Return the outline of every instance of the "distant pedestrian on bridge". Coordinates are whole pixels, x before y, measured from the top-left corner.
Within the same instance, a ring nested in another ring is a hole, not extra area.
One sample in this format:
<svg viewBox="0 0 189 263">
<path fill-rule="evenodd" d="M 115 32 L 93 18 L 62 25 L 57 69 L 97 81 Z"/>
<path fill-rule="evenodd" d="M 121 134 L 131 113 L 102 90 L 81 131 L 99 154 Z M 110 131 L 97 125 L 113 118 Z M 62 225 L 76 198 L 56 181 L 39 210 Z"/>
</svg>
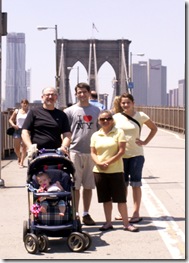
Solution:
<svg viewBox="0 0 189 263">
<path fill-rule="evenodd" d="M 9 122 L 11 125 L 15 130 L 14 135 L 13 133 L 14 145 L 14 150 L 16 154 L 18 162 L 19 167 L 22 168 L 24 167 L 24 161 L 26 157 L 27 153 L 26 152 L 26 146 L 23 141 L 21 137 L 22 127 L 25 120 L 27 116 L 29 109 L 29 102 L 27 99 L 23 99 L 22 101 L 21 99 L 21 105 L 20 109 L 15 109 L 9 120 Z"/>
<path fill-rule="evenodd" d="M 120 104 L 122 111 L 114 115 L 113 116 L 116 123 L 116 127 L 123 129 L 126 137 L 126 149 L 125 154 L 123 157 L 126 186 L 131 185 L 132 187 L 133 194 L 134 210 L 132 216 L 130 220 L 131 223 L 136 223 L 142 220 L 142 217 L 140 217 L 140 207 L 142 195 L 141 188 L 142 184 L 141 179 L 142 181 L 142 173 L 143 165 L 145 160 L 144 158 L 143 145 L 147 145 L 155 135 L 157 131 L 157 127 L 150 118 L 150 117 L 143 112 L 136 111 L 134 107 L 134 99 L 132 95 L 127 93 L 125 93 L 120 96 Z M 140 135 L 143 123 L 148 127 L 150 131 L 147 137 L 143 140 L 140 139 Z M 119 220 L 123 218 L 118 215 L 115 219 Z"/>
<path fill-rule="evenodd" d="M 94 91 L 91 91 L 89 103 L 99 108 L 100 110 L 104 110 L 105 108 L 105 106 L 101 103 L 98 101 L 98 96 L 97 92 L 93 90 Z"/>
</svg>

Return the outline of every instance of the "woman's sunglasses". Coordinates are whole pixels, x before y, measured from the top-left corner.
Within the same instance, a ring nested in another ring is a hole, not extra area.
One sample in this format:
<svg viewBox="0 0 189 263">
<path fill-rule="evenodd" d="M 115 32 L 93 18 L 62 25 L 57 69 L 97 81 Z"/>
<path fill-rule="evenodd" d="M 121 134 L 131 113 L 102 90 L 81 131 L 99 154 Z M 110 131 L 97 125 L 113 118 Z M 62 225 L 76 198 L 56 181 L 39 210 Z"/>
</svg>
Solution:
<svg viewBox="0 0 189 263">
<path fill-rule="evenodd" d="M 104 120 L 109 121 L 114 119 L 112 117 L 109 117 L 105 118 L 101 118 L 98 120 L 102 121 L 106 121 Z"/>
</svg>

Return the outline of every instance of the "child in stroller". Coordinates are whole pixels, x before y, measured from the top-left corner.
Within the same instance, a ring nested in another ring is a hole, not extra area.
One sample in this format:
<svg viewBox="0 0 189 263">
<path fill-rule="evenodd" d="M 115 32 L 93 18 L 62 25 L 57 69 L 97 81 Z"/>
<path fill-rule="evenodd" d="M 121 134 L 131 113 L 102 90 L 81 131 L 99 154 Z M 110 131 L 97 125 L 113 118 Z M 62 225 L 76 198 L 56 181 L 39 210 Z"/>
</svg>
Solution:
<svg viewBox="0 0 189 263">
<path fill-rule="evenodd" d="M 90 246 L 92 241 L 90 235 L 86 232 L 82 230 L 82 226 L 80 220 L 76 217 L 75 204 L 75 197 L 74 174 L 75 170 L 73 164 L 70 159 L 62 155 L 56 150 L 42 150 L 37 157 L 30 162 L 27 173 L 27 184 L 28 194 L 29 218 L 27 222 L 25 219 L 23 226 L 23 240 L 27 251 L 32 254 L 39 252 L 45 252 L 48 248 L 48 237 L 67 237 L 67 244 L 70 250 L 74 252 L 79 252 L 88 249 Z M 50 178 L 51 186 L 46 192 L 40 190 L 40 183 L 39 178 L 40 172 L 47 174 Z M 53 189 L 53 184 L 59 181 L 61 187 L 59 187 L 65 191 L 57 191 L 57 187 Z M 43 212 L 41 211 L 42 199 L 49 203 L 48 204 Z M 62 199 L 65 205 L 64 209 L 60 212 L 58 204 Z M 35 206 L 35 209 L 30 209 Z M 59 214 L 62 212 L 62 215 Z"/>
<path fill-rule="evenodd" d="M 53 184 L 51 184 L 51 179 L 48 174 L 43 172 L 39 172 L 36 177 L 39 185 L 40 185 L 39 190 L 38 188 L 37 192 L 49 192 L 64 191 L 64 190 L 59 181 L 57 181 Z M 41 207 L 40 210 L 43 213 L 47 213 L 48 200 L 47 202 L 46 199 L 47 198 L 41 197 L 39 199 Z M 64 200 L 59 200 L 58 203 L 59 210 L 59 214 L 60 216 L 64 216 L 66 208 Z"/>
</svg>

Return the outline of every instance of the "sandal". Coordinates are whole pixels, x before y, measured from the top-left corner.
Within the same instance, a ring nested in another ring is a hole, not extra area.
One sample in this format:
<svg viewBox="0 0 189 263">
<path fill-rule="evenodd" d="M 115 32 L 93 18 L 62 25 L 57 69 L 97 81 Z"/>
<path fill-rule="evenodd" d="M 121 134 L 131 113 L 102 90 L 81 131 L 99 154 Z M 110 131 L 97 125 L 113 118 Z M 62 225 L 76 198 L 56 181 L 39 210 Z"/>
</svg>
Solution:
<svg viewBox="0 0 189 263">
<path fill-rule="evenodd" d="M 121 215 L 117 215 L 116 217 L 115 215 L 115 220 L 122 220 L 122 216 Z"/>
<path fill-rule="evenodd" d="M 123 230 L 131 232 L 138 232 L 139 230 L 139 229 L 131 224 L 130 224 L 126 227 L 124 226 Z"/>
<path fill-rule="evenodd" d="M 101 231 L 106 231 L 114 229 L 113 228 L 113 226 L 111 225 L 106 226 L 106 224 L 103 225 L 103 226 L 98 229 Z"/>
<path fill-rule="evenodd" d="M 129 223 L 138 223 L 144 219 L 141 217 L 132 217 L 131 219 L 130 217 Z"/>
</svg>

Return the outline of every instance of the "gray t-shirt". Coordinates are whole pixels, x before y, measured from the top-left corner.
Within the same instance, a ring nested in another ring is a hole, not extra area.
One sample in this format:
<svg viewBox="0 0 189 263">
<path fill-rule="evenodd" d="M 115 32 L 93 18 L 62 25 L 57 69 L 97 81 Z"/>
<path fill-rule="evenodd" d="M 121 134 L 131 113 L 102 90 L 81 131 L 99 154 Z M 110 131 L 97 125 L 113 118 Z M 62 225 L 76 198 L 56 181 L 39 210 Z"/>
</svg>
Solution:
<svg viewBox="0 0 189 263">
<path fill-rule="evenodd" d="M 74 152 L 85 153 L 90 153 L 90 143 L 91 135 L 99 129 L 98 120 L 98 118 L 100 111 L 96 106 L 89 104 L 89 106 L 83 107 L 82 107 L 77 104 L 73 105 L 73 106 L 69 107 L 64 110 L 68 118 L 72 135 L 72 140 L 70 146 L 70 150 Z"/>
</svg>

